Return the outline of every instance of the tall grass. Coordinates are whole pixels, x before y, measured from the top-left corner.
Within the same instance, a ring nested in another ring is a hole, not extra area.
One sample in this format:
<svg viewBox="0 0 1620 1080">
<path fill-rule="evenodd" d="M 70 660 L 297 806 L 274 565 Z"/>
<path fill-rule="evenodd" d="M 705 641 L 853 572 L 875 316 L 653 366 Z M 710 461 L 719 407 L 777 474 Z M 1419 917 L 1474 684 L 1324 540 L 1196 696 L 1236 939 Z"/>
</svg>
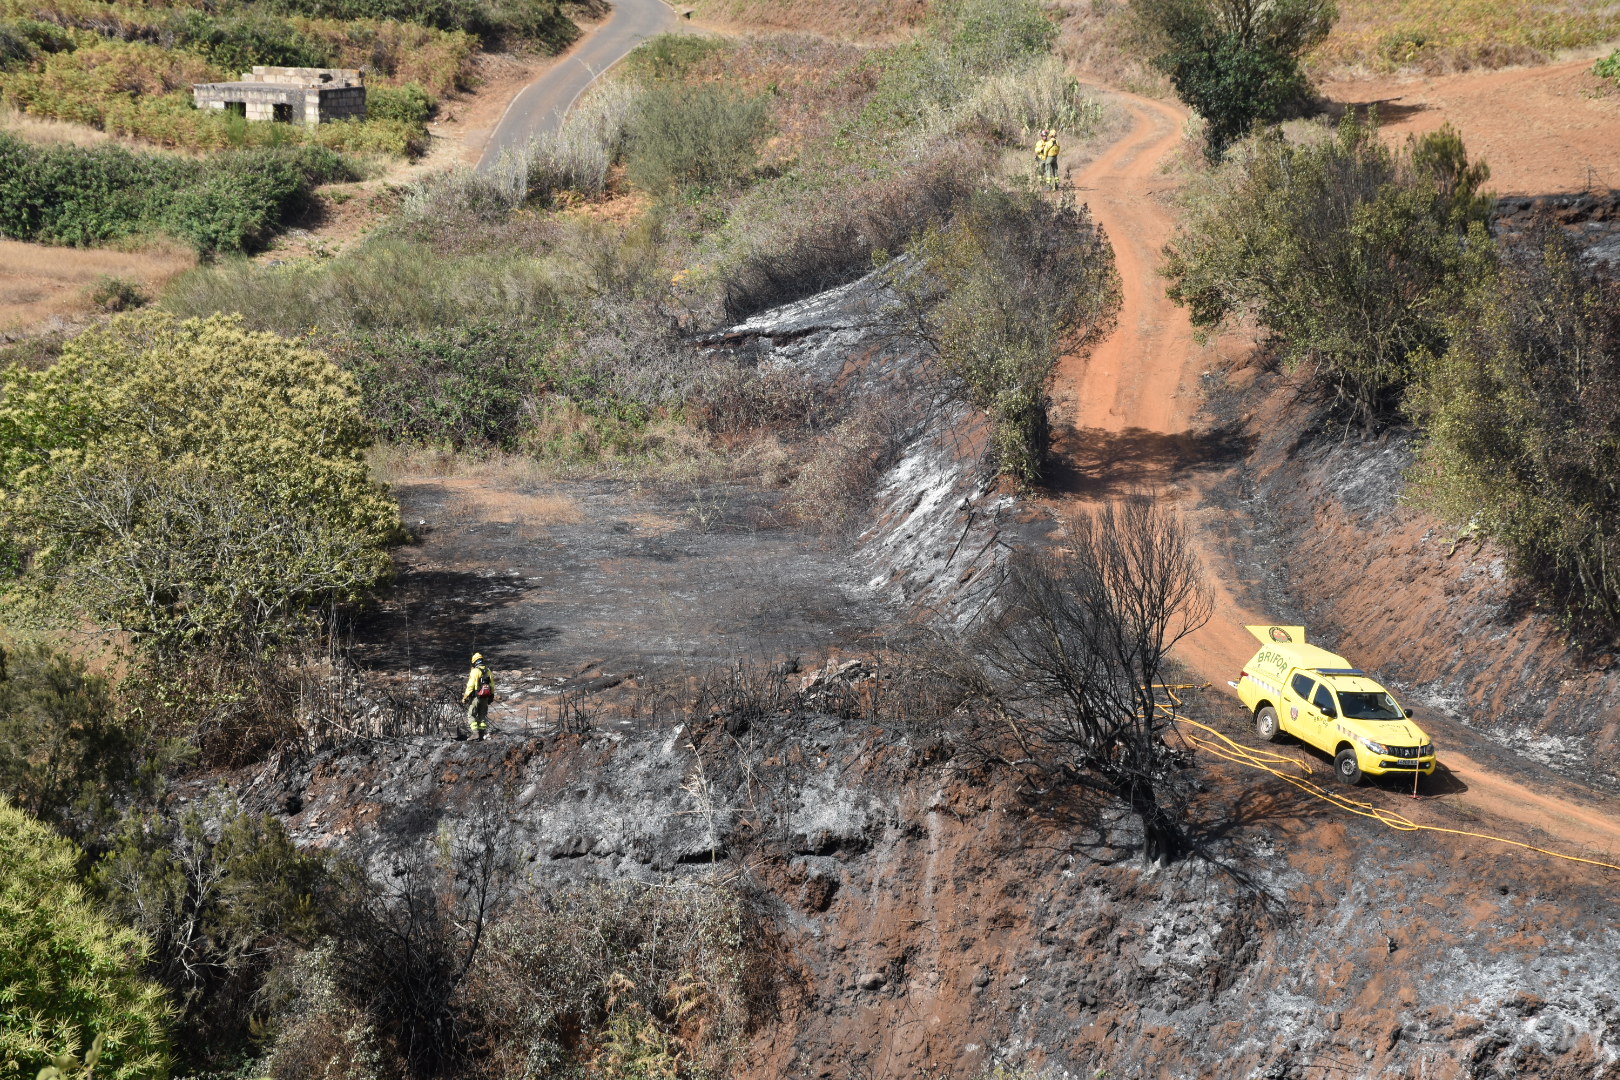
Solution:
<svg viewBox="0 0 1620 1080">
<path fill-rule="evenodd" d="M 956 113 L 953 121 L 960 130 L 977 130 L 998 141 L 1011 144 L 1032 143 L 1034 134 L 1043 129 L 1053 129 L 1081 137 L 1090 134 L 1100 120 L 1100 107 L 1077 80 L 1068 75 L 1063 62 L 1054 55 L 1042 56 L 1028 65 L 986 78 Z"/>
</svg>

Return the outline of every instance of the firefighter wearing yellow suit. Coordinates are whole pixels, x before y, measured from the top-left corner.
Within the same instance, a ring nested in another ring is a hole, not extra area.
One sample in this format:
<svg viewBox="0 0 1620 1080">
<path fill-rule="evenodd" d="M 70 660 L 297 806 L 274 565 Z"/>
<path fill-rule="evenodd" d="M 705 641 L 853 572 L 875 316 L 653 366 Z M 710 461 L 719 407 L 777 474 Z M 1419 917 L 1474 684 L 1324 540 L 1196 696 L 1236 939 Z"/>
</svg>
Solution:
<svg viewBox="0 0 1620 1080">
<path fill-rule="evenodd" d="M 467 716 L 471 737 L 478 740 L 484 739 L 487 728 L 487 714 L 494 695 L 493 679 L 482 653 L 473 653 L 471 660 L 472 665 L 461 702 L 467 707 Z"/>
<path fill-rule="evenodd" d="M 1058 157 L 1060 153 L 1060 147 L 1052 130 L 1044 129 L 1040 132 L 1040 138 L 1035 145 L 1034 153 L 1040 175 L 1048 186 L 1055 187 L 1058 181 Z"/>
</svg>

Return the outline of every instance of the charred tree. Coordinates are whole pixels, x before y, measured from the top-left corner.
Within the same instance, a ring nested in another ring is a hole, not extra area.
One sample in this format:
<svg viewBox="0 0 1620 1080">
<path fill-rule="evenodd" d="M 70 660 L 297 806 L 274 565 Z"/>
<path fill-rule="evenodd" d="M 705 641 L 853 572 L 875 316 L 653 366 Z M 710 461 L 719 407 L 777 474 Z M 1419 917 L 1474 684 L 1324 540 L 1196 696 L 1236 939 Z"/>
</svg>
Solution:
<svg viewBox="0 0 1620 1080">
<path fill-rule="evenodd" d="M 1010 564 L 1006 604 L 980 646 L 1001 689 L 998 705 L 1014 723 L 1035 762 L 1075 782 L 1101 789 L 1126 804 L 1144 828 L 1144 856 L 1150 861 L 1171 861 L 1188 850 L 1177 799 L 1166 797 L 1181 766 L 1165 738 L 1170 719 L 1157 707 L 1170 649 L 1206 622 L 1212 605 L 1196 558 L 1177 519 L 1149 497 L 1133 496 L 1065 521 L 1063 549 L 1023 553 Z"/>
</svg>

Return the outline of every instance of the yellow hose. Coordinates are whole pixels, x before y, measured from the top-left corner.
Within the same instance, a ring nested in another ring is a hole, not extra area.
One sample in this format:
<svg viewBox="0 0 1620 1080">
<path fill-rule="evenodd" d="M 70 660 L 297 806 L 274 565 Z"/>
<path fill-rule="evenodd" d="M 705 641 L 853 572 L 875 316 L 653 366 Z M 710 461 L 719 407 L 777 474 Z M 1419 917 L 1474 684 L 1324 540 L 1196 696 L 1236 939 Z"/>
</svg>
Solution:
<svg viewBox="0 0 1620 1080">
<path fill-rule="evenodd" d="M 1620 871 L 1620 864 L 1564 853 L 1495 835 L 1417 823 L 1399 813 L 1328 790 L 1310 780 L 1284 772 L 1279 766 L 1294 766 L 1307 777 L 1313 774 L 1309 764 L 1293 757 L 1255 748 L 1239 743 L 1213 728 L 1180 715 L 1177 710 L 1183 703 L 1177 691 L 1203 688 L 1196 684 L 1156 685 L 1152 689 L 1164 691 L 1170 699 L 1170 704 L 1156 702 L 1156 707 L 1166 713 L 1174 722 L 1206 732 L 1214 739 L 1183 731 L 1183 736 L 1191 743 L 1218 758 L 1267 772 L 1305 792 L 1347 812 L 1371 819 L 1399 831 L 1427 831 L 1488 840 L 1525 849 L 1564 860 Z"/>
</svg>

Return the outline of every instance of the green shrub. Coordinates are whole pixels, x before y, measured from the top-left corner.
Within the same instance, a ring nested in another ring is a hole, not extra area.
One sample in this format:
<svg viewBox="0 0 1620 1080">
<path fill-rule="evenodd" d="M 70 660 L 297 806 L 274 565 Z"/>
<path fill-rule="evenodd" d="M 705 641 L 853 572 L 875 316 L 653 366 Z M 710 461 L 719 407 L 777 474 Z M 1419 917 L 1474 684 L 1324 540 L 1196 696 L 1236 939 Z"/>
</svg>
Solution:
<svg viewBox="0 0 1620 1080">
<path fill-rule="evenodd" d="M 487 318 L 499 318 L 513 323 L 554 318 L 559 308 L 560 289 L 547 266 L 524 254 L 481 255 L 441 261 L 428 246 L 392 238 L 372 241 L 329 261 L 265 267 L 242 260 L 197 270 L 178 281 L 165 296 L 164 305 L 181 315 L 206 316 L 221 312 L 239 313 L 246 325 L 294 338 L 318 329 L 325 334 L 450 327 Z"/>
<path fill-rule="evenodd" d="M 107 312 L 116 313 L 146 305 L 150 300 L 137 283 L 111 275 L 102 275 L 89 291 L 89 298 L 92 304 Z"/>
<path fill-rule="evenodd" d="M 894 274 L 910 329 L 932 350 L 971 402 L 991 418 L 995 451 L 1001 470 L 1022 484 L 1033 484 L 1040 479 L 1049 443 L 1046 387 L 1062 353 L 1079 345 L 1110 318 L 1119 300 L 1111 250 L 1084 210 L 1050 202 L 1034 191 L 1015 193 L 992 189 L 981 192 L 951 224 L 926 230 L 910 248 L 916 266 L 899 266 Z"/>
<path fill-rule="evenodd" d="M 1212 161 L 1219 159 L 1228 145 L 1247 134 L 1256 123 L 1274 121 L 1305 100 L 1309 86 L 1300 62 L 1305 53 L 1325 39 L 1338 15 L 1333 0 L 1282 0 L 1258 5 L 1245 0 L 1136 0 L 1131 7 L 1153 54 L 1153 64 L 1170 78 L 1180 99 L 1207 121 L 1207 153 Z"/>
<path fill-rule="evenodd" d="M 967 70 L 982 76 L 1050 51 L 1057 34 L 1057 26 L 1036 0 L 938 0 L 930 9 L 930 23 L 935 36 L 944 41 L 953 59 Z"/>
<path fill-rule="evenodd" d="M 89 902 L 78 882 L 76 847 L 0 797 L 0 987 L 6 988 L 0 1003 L 0 1061 L 26 1076 L 49 1065 L 58 1055 L 82 1055 L 98 1035 L 105 1037 L 96 1075 L 113 1080 L 161 1080 L 169 1074 L 169 1053 L 165 1030 L 170 1014 L 161 987 L 141 977 L 141 967 L 151 947 L 136 931 L 116 926 Z"/>
<path fill-rule="evenodd" d="M 354 381 L 322 356 L 272 335 L 250 332 L 231 317 L 181 323 L 162 312 L 120 316 L 70 342 L 55 366 L 41 372 L 6 371 L 0 410 L 0 485 L 7 493 L 2 523 L 9 549 L 25 555 L 10 600 L 46 621 L 86 621 L 123 632 L 143 653 L 170 658 L 199 647 L 221 647 L 256 655 L 340 606 L 360 600 L 392 570 L 387 550 L 398 529 L 396 505 L 369 478 L 362 456 L 370 441 Z"/>
<path fill-rule="evenodd" d="M 1451 309 L 1448 348 L 1425 367 L 1411 400 L 1412 413 L 1426 426 L 1415 475 L 1420 500 L 1453 522 L 1469 524 L 1507 549 L 1516 578 L 1531 587 L 1581 643 L 1607 647 L 1620 629 L 1620 499 L 1613 478 L 1620 473 L 1620 286 L 1584 261 L 1573 241 L 1548 223 L 1496 259 L 1485 245 L 1472 256 L 1480 266 L 1466 298 Z"/>
<path fill-rule="evenodd" d="M 206 161 L 158 154 L 138 154 L 113 146 L 86 148 L 67 146 L 37 147 L 0 132 L 0 234 L 19 239 L 89 246 L 145 232 L 165 232 L 187 241 L 204 253 L 249 250 L 262 246 L 292 214 L 303 208 L 313 184 L 354 177 L 342 159 L 327 149 L 312 147 L 233 152 Z"/>
<path fill-rule="evenodd" d="M 420 127 L 430 119 L 437 105 L 436 99 L 418 84 L 410 83 L 400 87 L 374 86 L 367 89 L 367 104 L 368 118 L 394 121 Z"/>
<path fill-rule="evenodd" d="M 1490 244 L 1483 230 L 1493 201 L 1480 191 L 1489 169 L 1469 162 L 1461 139 L 1448 126 L 1393 153 L 1376 136 L 1376 122 L 1347 115 L 1337 129 L 1301 146 L 1272 135 L 1258 136 L 1207 182 L 1189 193 L 1183 226 L 1167 249 L 1165 269 L 1171 298 L 1190 309 L 1195 327 L 1216 327 L 1234 315 L 1251 316 L 1274 335 L 1286 363 L 1307 369 L 1355 420 L 1370 427 L 1397 414 L 1402 391 L 1412 377 L 1414 355 L 1444 349 L 1446 319 L 1464 290 L 1469 247 Z"/>
<path fill-rule="evenodd" d="M 663 33 L 641 44 L 626 59 L 626 69 L 634 76 L 657 80 L 684 81 L 697 68 L 718 54 L 730 51 L 734 46 L 723 38 L 688 34 Z"/>
<path fill-rule="evenodd" d="M 419 24 L 441 30 L 463 32 L 498 43 L 506 39 L 536 44 L 551 52 L 560 51 L 578 37 L 579 29 L 562 14 L 560 0 L 420 0 L 258 0 L 258 6 L 272 13 L 341 21 L 380 20 Z"/>
<path fill-rule="evenodd" d="M 261 12 L 227 16 L 211 15 L 196 8 L 171 12 L 161 25 L 162 38 L 172 40 L 174 46 L 198 53 L 214 65 L 232 74 L 250 70 L 254 65 L 319 67 L 330 66 L 333 60 L 333 52 L 329 44 L 313 39 L 285 20 L 271 17 Z"/>
<path fill-rule="evenodd" d="M 378 434 L 388 439 L 460 447 L 483 445 L 511 449 L 517 445 L 536 399 L 543 394 L 573 391 L 588 397 L 592 391 L 587 379 L 558 361 L 572 343 L 559 326 L 525 325 L 490 319 L 439 327 L 384 329 L 345 335 L 333 344 L 333 359 L 356 376 L 368 414 Z"/>
<path fill-rule="evenodd" d="M 252 1045 L 253 999 L 273 964 L 337 928 L 339 884 L 321 853 L 300 851 L 277 819 L 242 812 L 229 797 L 215 795 L 171 816 L 138 813 L 127 819 L 116 846 L 95 868 L 94 879 L 108 906 L 152 943 L 147 968 L 178 1004 L 175 1033 L 189 1065 L 201 1068 L 226 1066 Z"/>
<path fill-rule="evenodd" d="M 931 8 L 928 35 L 875 54 L 879 71 L 877 88 L 863 115 L 868 124 L 879 128 L 908 125 L 926 117 L 950 111 L 971 95 L 983 78 L 1026 66 L 1034 59 L 1049 52 L 1057 27 L 1034 0 L 952 0 Z"/>
<path fill-rule="evenodd" d="M 739 182 L 755 167 L 760 146 L 771 128 L 768 101 L 709 83 L 694 87 L 653 86 L 642 95 L 628 126 L 627 166 L 630 179 L 644 189 L 662 196 L 689 186 L 722 187 Z"/>
<path fill-rule="evenodd" d="M 1606 57 L 1601 58 L 1594 63 L 1592 70 L 1593 74 L 1599 77 L 1620 81 L 1620 49 L 1616 49 Z"/>
<path fill-rule="evenodd" d="M 83 841 L 97 837 L 111 813 L 114 796 L 129 791 L 135 776 L 134 746 L 129 734 L 116 720 L 107 680 L 89 672 L 82 660 L 31 644 L 0 655 L 0 792 L 22 808 Z"/>
</svg>

